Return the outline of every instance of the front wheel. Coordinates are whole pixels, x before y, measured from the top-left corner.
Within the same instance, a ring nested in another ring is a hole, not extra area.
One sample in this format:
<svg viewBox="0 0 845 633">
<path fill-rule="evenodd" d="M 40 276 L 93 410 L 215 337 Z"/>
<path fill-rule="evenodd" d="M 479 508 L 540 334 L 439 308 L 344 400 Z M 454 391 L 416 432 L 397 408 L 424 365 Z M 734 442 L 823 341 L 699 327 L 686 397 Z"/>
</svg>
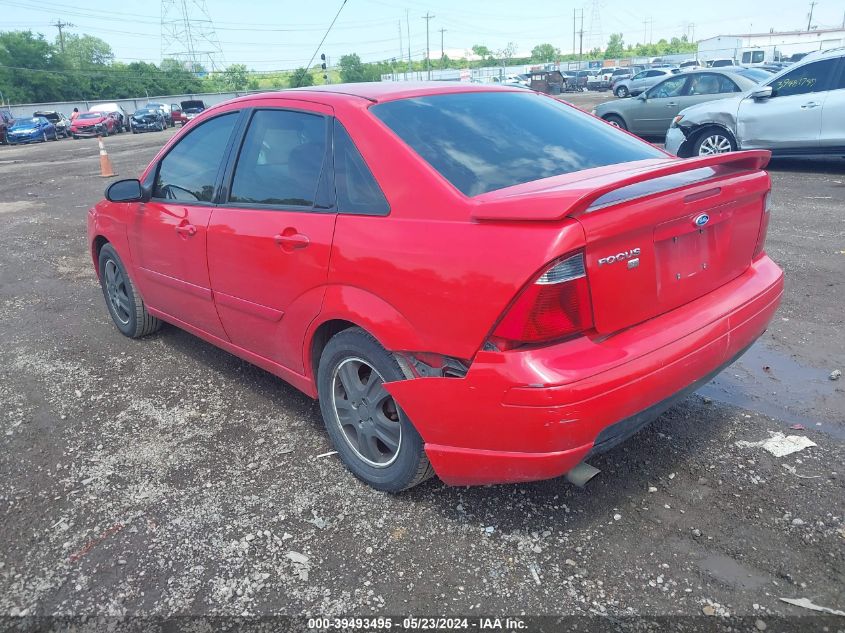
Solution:
<svg viewBox="0 0 845 633">
<path fill-rule="evenodd" d="M 99 271 L 100 283 L 109 312 L 115 325 L 121 333 L 130 338 L 138 338 L 152 333 L 161 328 L 162 322 L 149 314 L 142 299 L 138 293 L 121 260 L 114 249 L 110 244 L 104 244 L 100 252 L 99 259 Z"/>
<path fill-rule="evenodd" d="M 736 151 L 737 147 L 736 143 L 732 135 L 721 128 L 711 127 L 702 131 L 697 137 L 693 147 L 693 155 L 700 156 L 706 156 L 731 152 Z"/>
<path fill-rule="evenodd" d="M 630 92 L 626 86 L 618 86 L 615 91 L 615 95 L 619 98 L 625 98 L 629 96 L 630 96 Z"/>
<path fill-rule="evenodd" d="M 376 489 L 389 492 L 398 492 L 416 485 L 433 475 L 433 471 L 424 452 L 422 439 L 408 418 L 384 387 L 384 383 L 406 379 L 395 358 L 369 334 L 360 328 L 350 328 L 335 335 L 327 344 L 321 355 L 318 371 L 318 389 L 321 412 L 327 431 L 340 458 L 354 475 Z"/>
<path fill-rule="evenodd" d="M 616 115 L 606 115 L 605 119 L 609 124 L 615 127 L 619 128 L 623 130 L 627 130 L 628 129 L 623 119 Z"/>
</svg>

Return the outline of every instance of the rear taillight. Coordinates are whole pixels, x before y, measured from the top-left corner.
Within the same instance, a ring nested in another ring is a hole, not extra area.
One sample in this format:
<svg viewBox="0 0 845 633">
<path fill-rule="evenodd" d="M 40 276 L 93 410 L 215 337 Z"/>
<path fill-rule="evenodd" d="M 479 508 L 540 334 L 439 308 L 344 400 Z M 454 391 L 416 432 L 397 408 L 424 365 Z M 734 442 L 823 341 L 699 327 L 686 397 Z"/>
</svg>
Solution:
<svg viewBox="0 0 845 633">
<path fill-rule="evenodd" d="M 592 327 L 592 312 L 583 251 L 554 260 L 544 271 L 524 288 L 505 312 L 493 331 L 490 341 L 497 349 L 504 350 L 527 344 L 538 344 L 570 337 Z"/>
<path fill-rule="evenodd" d="M 768 191 L 764 198 L 763 207 L 763 211 L 757 238 L 757 242 L 751 259 L 755 259 L 763 253 L 771 214 L 771 191 Z"/>
</svg>

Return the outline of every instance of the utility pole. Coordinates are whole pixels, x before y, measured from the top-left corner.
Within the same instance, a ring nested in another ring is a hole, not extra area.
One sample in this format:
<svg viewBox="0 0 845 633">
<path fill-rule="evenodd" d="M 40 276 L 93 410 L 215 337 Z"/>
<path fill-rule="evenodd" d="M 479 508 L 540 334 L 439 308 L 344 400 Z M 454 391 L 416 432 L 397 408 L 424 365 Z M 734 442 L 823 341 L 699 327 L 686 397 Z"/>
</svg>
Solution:
<svg viewBox="0 0 845 633">
<path fill-rule="evenodd" d="M 398 58 L 401 63 L 404 55 L 404 49 L 403 36 L 401 26 L 401 20 L 398 20 L 397 22 L 399 37 L 399 56 Z M 407 69 L 404 74 L 405 79 L 407 82 Z"/>
<path fill-rule="evenodd" d="M 439 30 L 441 34 L 441 63 L 445 57 L 444 40 L 444 33 L 446 32 L 446 28 L 442 28 Z"/>
<path fill-rule="evenodd" d="M 584 24 L 584 12 L 582 7 L 581 11 L 580 20 L 581 20 L 579 34 L 579 66 L 581 62 L 583 55 L 583 46 Z"/>
<path fill-rule="evenodd" d="M 50 25 L 54 26 L 58 29 L 59 35 L 60 49 L 63 54 L 65 51 L 64 42 L 64 38 L 63 29 L 66 27 L 74 27 L 74 24 L 62 22 L 61 20 L 57 20 L 57 22 Z"/>
<path fill-rule="evenodd" d="M 811 30 L 811 26 L 814 9 L 814 7 L 819 3 L 815 0 L 810 1 L 810 10 L 808 18 L 807 32 Z"/>
<path fill-rule="evenodd" d="M 410 31 L 409 22 L 409 11 L 410 10 L 406 9 L 406 21 L 408 53 L 408 66 L 410 71 L 413 72 L 412 66 L 411 47 Z"/>
<path fill-rule="evenodd" d="M 576 16 L 577 10 L 573 8 L 573 55 L 575 54 L 576 50 Z"/>
<path fill-rule="evenodd" d="M 584 11 L 583 8 L 579 10 L 573 9 L 573 54 L 578 53 L 580 62 L 581 56 L 583 52 L 583 33 Z M 578 30 L 577 24 L 580 17 L 580 30 Z M 577 44 L 578 38 L 580 38 L 580 44 Z"/>
<path fill-rule="evenodd" d="M 428 12 L 423 17 L 426 21 L 426 59 L 427 79 L 431 81 L 430 51 L 429 40 L 429 28 L 430 20 L 436 17 Z"/>
</svg>

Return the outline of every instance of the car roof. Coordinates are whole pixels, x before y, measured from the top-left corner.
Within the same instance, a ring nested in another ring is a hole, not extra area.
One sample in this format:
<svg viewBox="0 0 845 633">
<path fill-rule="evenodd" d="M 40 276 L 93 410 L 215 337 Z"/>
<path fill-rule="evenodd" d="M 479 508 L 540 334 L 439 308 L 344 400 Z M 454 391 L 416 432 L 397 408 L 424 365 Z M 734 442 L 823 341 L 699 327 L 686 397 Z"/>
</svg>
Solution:
<svg viewBox="0 0 845 633">
<path fill-rule="evenodd" d="M 319 99 L 327 103 L 348 103 L 363 99 L 375 103 L 400 99 L 447 94 L 478 92 L 515 92 L 524 93 L 522 89 L 490 83 L 484 84 L 476 84 L 460 82 L 406 82 L 369 82 L 338 84 L 297 88 L 271 92 L 246 95 L 234 100 L 239 101 L 284 97 L 296 98 L 301 95 Z"/>
<path fill-rule="evenodd" d="M 845 56 L 845 46 L 841 46 L 823 50 L 810 52 L 799 61 L 789 67 L 791 68 L 798 67 L 806 62 Z"/>
</svg>

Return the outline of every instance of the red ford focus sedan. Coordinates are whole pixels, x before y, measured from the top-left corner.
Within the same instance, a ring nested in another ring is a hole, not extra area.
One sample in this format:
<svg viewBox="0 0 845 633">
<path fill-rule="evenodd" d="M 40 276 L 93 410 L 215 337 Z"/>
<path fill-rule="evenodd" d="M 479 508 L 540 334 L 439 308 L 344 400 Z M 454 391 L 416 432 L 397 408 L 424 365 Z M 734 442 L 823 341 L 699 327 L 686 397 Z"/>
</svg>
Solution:
<svg viewBox="0 0 845 633">
<path fill-rule="evenodd" d="M 141 337 L 169 322 L 263 368 L 319 400 L 326 429 L 341 459 L 354 475 L 380 490 L 401 491 L 436 473 L 445 483 L 459 485 L 536 480 L 564 475 L 590 455 L 615 446 L 731 363 L 764 332 L 778 305 L 783 289 L 782 271 L 763 251 L 769 216 L 768 152 L 752 151 L 681 160 L 553 98 L 523 90 L 484 86 L 380 83 L 330 86 L 247 96 L 208 109 L 175 134 L 138 180 L 115 181 L 87 218 L 91 253 L 111 317 L 123 335 Z"/>
</svg>

